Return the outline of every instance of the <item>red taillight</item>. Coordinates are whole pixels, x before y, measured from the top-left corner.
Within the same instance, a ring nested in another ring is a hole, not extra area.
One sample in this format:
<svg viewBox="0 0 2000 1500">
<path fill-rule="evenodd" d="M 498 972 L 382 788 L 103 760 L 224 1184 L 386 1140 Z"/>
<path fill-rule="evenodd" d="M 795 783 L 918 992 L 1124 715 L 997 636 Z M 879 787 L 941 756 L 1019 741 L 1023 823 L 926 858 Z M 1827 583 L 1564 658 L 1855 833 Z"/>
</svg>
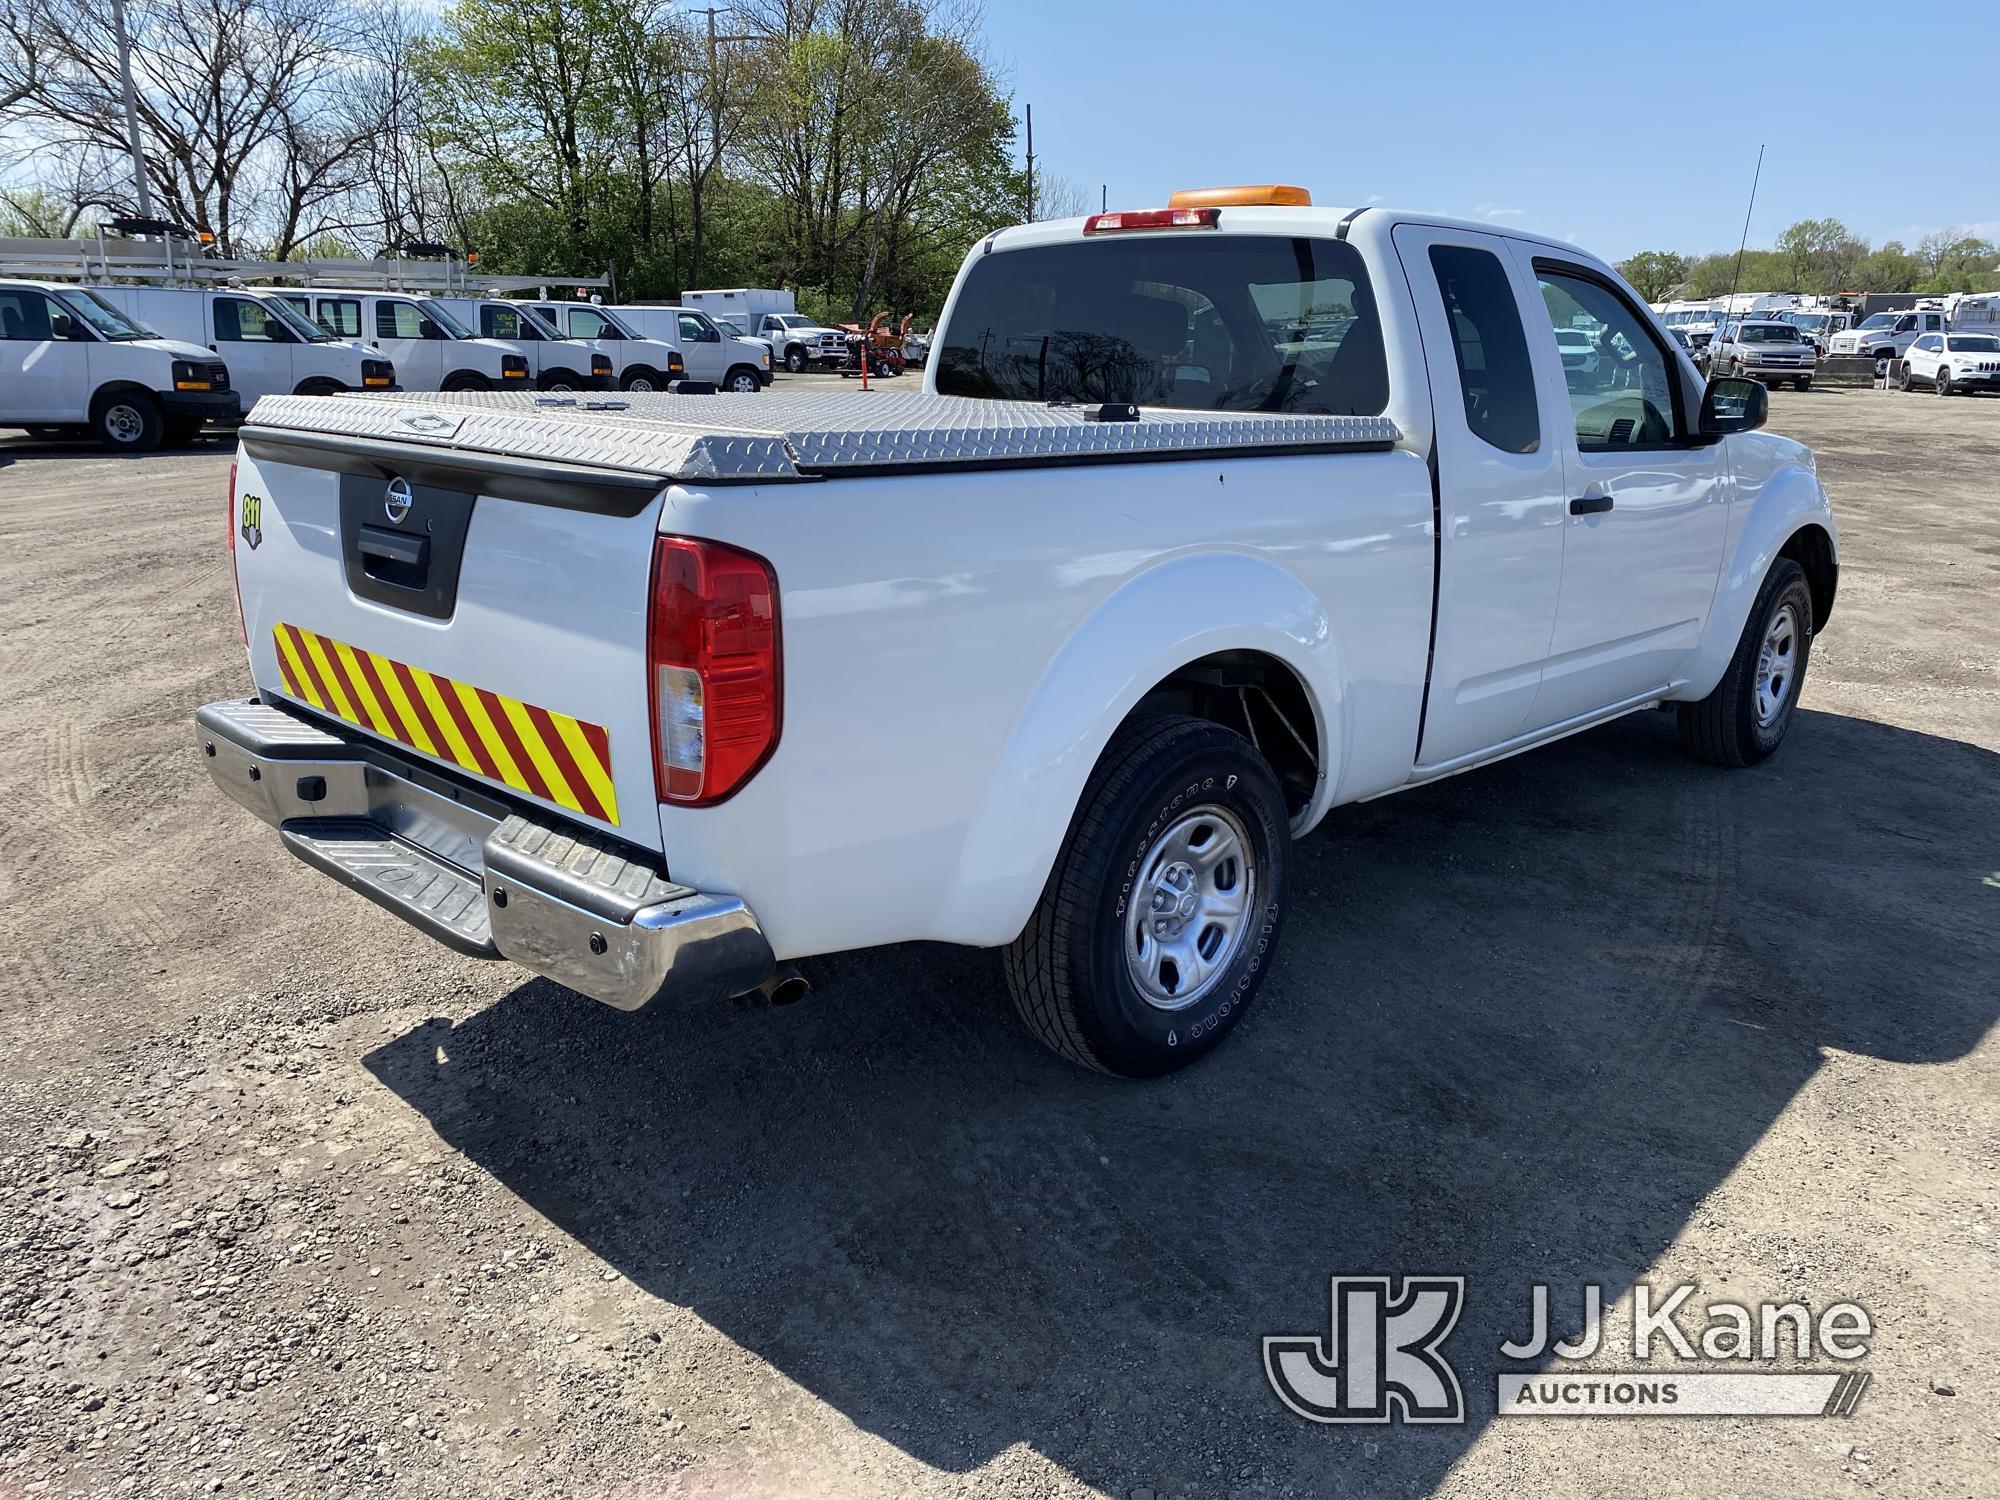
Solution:
<svg viewBox="0 0 2000 1500">
<path fill-rule="evenodd" d="M 236 543 L 238 527 L 238 505 L 236 491 L 237 463 L 232 459 L 229 472 L 227 530 L 230 568 L 235 595 L 240 635 L 247 647 L 247 628 L 241 598 L 240 580 L 236 570 Z"/>
<path fill-rule="evenodd" d="M 777 581 L 764 559 L 717 543 L 664 536 L 655 545 L 648 631 L 648 673 L 657 792 L 662 801 L 699 804 L 717 802 L 732 794 L 766 761 L 778 741 L 781 715 L 780 642 Z"/>
<path fill-rule="evenodd" d="M 1101 213 L 1087 217 L 1083 230 L 1084 234 L 1168 228 L 1215 228 L 1219 222 L 1219 208 L 1169 208 L 1157 210 Z"/>
</svg>

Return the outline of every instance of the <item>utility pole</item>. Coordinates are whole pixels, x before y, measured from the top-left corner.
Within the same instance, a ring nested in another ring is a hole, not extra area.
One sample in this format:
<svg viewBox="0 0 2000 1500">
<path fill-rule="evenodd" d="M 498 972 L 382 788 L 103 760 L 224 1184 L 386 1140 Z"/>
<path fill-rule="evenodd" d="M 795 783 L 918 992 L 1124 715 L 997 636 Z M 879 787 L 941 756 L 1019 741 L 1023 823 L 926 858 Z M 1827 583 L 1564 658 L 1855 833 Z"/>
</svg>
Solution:
<svg viewBox="0 0 2000 1500">
<path fill-rule="evenodd" d="M 113 0 L 113 6 L 124 109 L 127 127 L 128 140 L 140 216 L 147 218 L 153 217 L 153 207 L 142 148 L 135 93 L 130 62 L 130 41 L 127 27 L 124 0 Z"/>
</svg>

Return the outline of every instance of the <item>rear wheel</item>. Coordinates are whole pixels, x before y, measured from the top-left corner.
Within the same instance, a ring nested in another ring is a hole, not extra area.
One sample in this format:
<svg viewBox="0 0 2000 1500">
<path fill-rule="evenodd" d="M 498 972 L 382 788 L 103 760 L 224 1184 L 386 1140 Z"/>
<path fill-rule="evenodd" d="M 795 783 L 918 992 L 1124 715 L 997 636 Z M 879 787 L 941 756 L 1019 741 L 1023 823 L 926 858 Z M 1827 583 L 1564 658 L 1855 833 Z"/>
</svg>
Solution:
<svg viewBox="0 0 2000 1500">
<path fill-rule="evenodd" d="M 32 438 L 42 441 L 73 441 L 85 435 L 88 429 L 83 426 L 63 425 L 41 425 L 29 426 L 23 430 Z"/>
<path fill-rule="evenodd" d="M 1680 704 L 1677 714 L 1683 748 L 1704 761 L 1730 767 L 1743 767 L 1763 761 L 1779 747 L 1790 725 L 1809 662 L 1812 639 L 1812 599 L 1802 567 L 1790 558 L 1780 558 L 1772 567 L 1753 607 L 1727 671 L 1713 692 L 1698 702 Z"/>
<path fill-rule="evenodd" d="M 198 421 L 168 422 L 163 429 L 162 446 L 176 448 L 188 446 L 200 438 L 204 426 Z"/>
<path fill-rule="evenodd" d="M 733 393 L 756 393 L 762 390 L 761 381 L 756 371 L 747 366 L 740 366 L 731 370 L 725 380 L 724 389 Z"/>
<path fill-rule="evenodd" d="M 158 449 L 164 435 L 165 426 L 160 407 L 151 395 L 140 391 L 120 391 L 98 396 L 92 407 L 91 427 L 98 440 L 113 452 L 142 453 Z"/>
<path fill-rule="evenodd" d="M 1033 916 L 1005 953 L 1005 972 L 1016 1009 L 1031 1032 L 1058 1055 L 1084 1066 L 1126 1077 L 1159 1076 L 1209 1052 L 1240 1021 L 1267 973 L 1278 936 L 1290 835 L 1283 795 L 1268 765 L 1245 738 L 1208 720 L 1159 715 L 1130 724 L 1112 740 L 1085 789 L 1072 827 Z"/>
</svg>

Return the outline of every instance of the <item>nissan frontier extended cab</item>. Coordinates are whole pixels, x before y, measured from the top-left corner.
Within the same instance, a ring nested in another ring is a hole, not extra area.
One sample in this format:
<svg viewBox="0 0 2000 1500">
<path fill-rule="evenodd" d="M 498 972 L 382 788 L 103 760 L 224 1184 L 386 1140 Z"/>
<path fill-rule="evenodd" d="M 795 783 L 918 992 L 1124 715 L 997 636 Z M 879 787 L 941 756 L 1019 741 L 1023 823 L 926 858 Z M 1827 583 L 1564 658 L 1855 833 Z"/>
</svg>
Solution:
<svg viewBox="0 0 2000 1500">
<path fill-rule="evenodd" d="M 1275 957 L 1292 891 L 1288 847 L 1338 805 L 1414 788 L 1653 706 L 1672 709 L 1689 752 L 1725 767 L 1762 762 L 1785 739 L 1837 582 L 1835 521 L 1807 449 L 1765 432 L 1762 384 L 1700 377 L 1624 280 L 1575 246 L 1478 223 L 1312 206 L 1296 188 L 1181 194 L 1170 208 L 1010 228 L 973 247 L 944 312 L 921 394 L 640 396 L 623 405 L 494 393 L 264 399 L 242 431 L 230 526 L 254 695 L 201 708 L 196 741 L 215 780 L 307 862 L 462 952 L 505 958 L 621 1009 L 796 986 L 793 959 L 918 938 L 994 948 L 1027 1027 L 1064 1058 L 1124 1076 L 1159 1075 L 1204 1054 L 1240 1023 Z M 1598 360 L 1565 362 L 1557 331 L 1589 329 Z"/>
</svg>

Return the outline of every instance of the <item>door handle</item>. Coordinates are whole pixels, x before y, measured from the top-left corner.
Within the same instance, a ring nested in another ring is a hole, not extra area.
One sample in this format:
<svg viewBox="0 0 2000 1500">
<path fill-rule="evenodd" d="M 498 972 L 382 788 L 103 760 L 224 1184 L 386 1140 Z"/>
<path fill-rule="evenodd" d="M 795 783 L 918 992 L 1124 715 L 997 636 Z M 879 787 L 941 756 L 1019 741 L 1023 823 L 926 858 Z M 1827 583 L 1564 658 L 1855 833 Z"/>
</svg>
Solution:
<svg viewBox="0 0 2000 1500">
<path fill-rule="evenodd" d="M 1611 511 L 1614 505 L 1612 496 L 1607 492 L 1601 491 L 1569 500 L 1569 513 L 1574 516 L 1583 516 L 1599 514 Z"/>
</svg>

